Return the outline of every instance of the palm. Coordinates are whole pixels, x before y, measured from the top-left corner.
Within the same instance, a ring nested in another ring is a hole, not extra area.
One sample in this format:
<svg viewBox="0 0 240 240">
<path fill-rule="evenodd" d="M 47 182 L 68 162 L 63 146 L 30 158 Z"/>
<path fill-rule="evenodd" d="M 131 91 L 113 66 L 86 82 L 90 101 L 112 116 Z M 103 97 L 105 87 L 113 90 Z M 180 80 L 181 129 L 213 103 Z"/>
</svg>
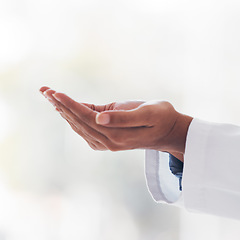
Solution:
<svg viewBox="0 0 240 240">
<path fill-rule="evenodd" d="M 136 108 L 145 103 L 144 101 L 128 101 L 124 102 L 116 102 L 105 105 L 96 105 L 84 103 L 84 105 L 90 108 L 95 111 L 99 112 L 115 110 L 131 110 Z"/>
</svg>

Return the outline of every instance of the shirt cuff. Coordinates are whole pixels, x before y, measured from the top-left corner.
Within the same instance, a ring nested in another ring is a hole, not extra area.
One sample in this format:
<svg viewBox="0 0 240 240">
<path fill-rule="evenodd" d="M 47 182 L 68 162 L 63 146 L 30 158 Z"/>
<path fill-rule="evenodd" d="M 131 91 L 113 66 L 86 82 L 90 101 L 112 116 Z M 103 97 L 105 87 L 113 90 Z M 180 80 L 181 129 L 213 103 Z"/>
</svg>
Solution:
<svg viewBox="0 0 240 240">
<path fill-rule="evenodd" d="M 156 202 L 169 203 L 173 203 L 176 205 L 182 206 L 182 196 L 181 192 L 179 188 L 179 180 L 176 176 L 171 173 L 169 166 L 169 155 L 166 153 L 162 153 L 158 151 L 154 150 L 145 150 L 145 175 L 148 188 L 151 195 Z"/>
</svg>

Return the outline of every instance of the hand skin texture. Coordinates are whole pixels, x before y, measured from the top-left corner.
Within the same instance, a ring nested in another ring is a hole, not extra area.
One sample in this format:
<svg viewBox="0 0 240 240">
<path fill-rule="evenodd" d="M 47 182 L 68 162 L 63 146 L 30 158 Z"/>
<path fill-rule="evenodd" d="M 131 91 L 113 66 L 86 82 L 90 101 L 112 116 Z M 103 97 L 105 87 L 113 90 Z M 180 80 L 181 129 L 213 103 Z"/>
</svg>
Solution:
<svg viewBox="0 0 240 240">
<path fill-rule="evenodd" d="M 48 87 L 42 87 L 40 91 L 55 107 L 62 117 L 69 123 L 73 130 L 83 138 L 93 150 L 103 150 L 118 151 L 134 149 L 152 149 L 170 153 L 182 161 L 185 150 L 185 145 L 188 128 L 193 118 L 177 112 L 169 102 L 163 101 L 146 102 L 140 101 L 131 101 L 119 103 L 115 102 L 105 105 L 96 105 L 85 103 L 80 103 L 75 101 L 66 95 L 53 90 Z"/>
</svg>

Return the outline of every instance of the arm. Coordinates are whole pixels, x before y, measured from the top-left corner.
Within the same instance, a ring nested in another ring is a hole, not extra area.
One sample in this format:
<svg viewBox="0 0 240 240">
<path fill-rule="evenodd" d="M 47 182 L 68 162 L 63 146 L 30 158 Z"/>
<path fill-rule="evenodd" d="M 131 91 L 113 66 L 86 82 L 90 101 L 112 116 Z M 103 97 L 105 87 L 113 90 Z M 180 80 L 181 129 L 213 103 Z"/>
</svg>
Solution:
<svg viewBox="0 0 240 240">
<path fill-rule="evenodd" d="M 228 124 L 221 124 L 211 123 L 192 118 L 177 112 L 169 102 L 149 102 L 145 103 L 139 102 L 129 102 L 122 104 L 113 104 L 101 106 L 90 105 L 76 102 L 62 93 L 58 93 L 45 87 L 41 89 L 50 100 L 57 108 L 61 115 L 68 121 L 72 128 L 88 142 L 91 147 L 97 150 L 110 150 L 115 151 L 140 148 L 147 149 L 146 154 L 147 169 L 146 173 L 150 180 L 147 185 L 153 194 L 156 201 L 161 200 L 171 203 L 177 200 L 175 196 L 170 196 L 169 200 L 164 197 L 169 193 L 168 189 L 164 192 L 159 187 L 161 179 L 165 172 L 161 172 L 161 164 L 165 162 L 159 160 L 159 151 L 171 152 L 173 155 L 177 154 L 184 155 L 183 193 L 182 193 L 184 206 L 188 209 L 225 217 L 240 219 L 240 180 L 239 175 L 240 163 L 239 159 L 240 151 L 240 127 Z"/>
</svg>

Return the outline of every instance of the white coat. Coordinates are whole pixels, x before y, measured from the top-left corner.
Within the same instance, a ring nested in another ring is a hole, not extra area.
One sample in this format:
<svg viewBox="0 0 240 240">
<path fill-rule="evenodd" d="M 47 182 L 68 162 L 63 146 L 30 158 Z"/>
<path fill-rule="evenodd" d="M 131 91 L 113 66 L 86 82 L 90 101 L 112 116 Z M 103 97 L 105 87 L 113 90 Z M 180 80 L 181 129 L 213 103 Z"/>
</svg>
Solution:
<svg viewBox="0 0 240 240">
<path fill-rule="evenodd" d="M 161 155 L 158 151 L 152 150 L 146 150 L 145 170 L 148 188 L 155 201 L 169 203 L 183 206 L 189 210 L 212 214 L 220 216 L 232 218 L 240 220 L 240 127 L 236 125 L 211 123 L 197 119 L 193 119 L 188 131 L 184 159 L 184 166 L 182 184 L 182 192 L 179 191 L 179 181 L 169 170 L 168 162 L 161 159 Z"/>
</svg>

